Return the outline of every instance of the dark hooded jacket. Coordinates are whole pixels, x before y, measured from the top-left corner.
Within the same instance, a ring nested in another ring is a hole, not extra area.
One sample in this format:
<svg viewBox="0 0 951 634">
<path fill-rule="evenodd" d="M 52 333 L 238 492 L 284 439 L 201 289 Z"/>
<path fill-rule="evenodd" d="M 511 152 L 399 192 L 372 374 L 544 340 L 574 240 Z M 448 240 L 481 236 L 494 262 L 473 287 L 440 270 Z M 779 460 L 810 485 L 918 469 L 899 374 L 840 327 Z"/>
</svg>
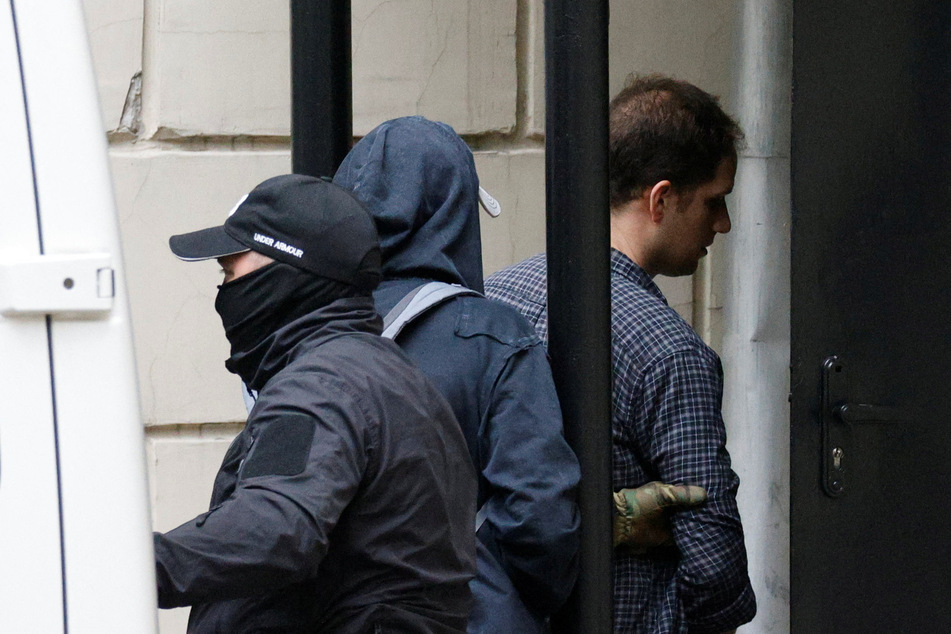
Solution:
<svg viewBox="0 0 951 634">
<path fill-rule="evenodd" d="M 469 632 L 532 632 L 541 630 L 546 617 L 562 605 L 576 580 L 579 521 L 575 497 L 580 474 L 577 460 L 563 437 L 561 415 L 545 350 L 531 325 L 506 305 L 472 295 L 456 297 L 413 320 L 398 336 L 396 340 L 448 400 L 463 431 L 479 478 L 478 507 L 483 507 L 486 519 L 478 533 L 478 574 L 472 585 L 475 601 Z M 378 311 L 385 315 L 409 291 L 432 280 L 458 284 L 482 293 L 483 285 L 478 206 L 478 183 L 471 151 L 449 126 L 413 116 L 383 123 L 359 142 L 342 163 L 333 181 L 351 190 L 370 210 L 380 235 L 384 278 L 374 295 Z"/>
<path fill-rule="evenodd" d="M 193 606 L 188 632 L 336 632 L 350 633 L 381 632 L 446 633 L 464 631 L 472 599 L 468 586 L 475 570 L 473 536 L 475 476 L 466 458 L 464 440 L 444 400 L 392 341 L 378 337 L 382 325 L 369 296 L 338 299 L 277 329 L 251 350 L 232 356 L 229 363 L 259 395 L 246 426 L 229 448 L 216 479 L 210 511 L 168 533 L 155 535 L 160 607 Z"/>
</svg>

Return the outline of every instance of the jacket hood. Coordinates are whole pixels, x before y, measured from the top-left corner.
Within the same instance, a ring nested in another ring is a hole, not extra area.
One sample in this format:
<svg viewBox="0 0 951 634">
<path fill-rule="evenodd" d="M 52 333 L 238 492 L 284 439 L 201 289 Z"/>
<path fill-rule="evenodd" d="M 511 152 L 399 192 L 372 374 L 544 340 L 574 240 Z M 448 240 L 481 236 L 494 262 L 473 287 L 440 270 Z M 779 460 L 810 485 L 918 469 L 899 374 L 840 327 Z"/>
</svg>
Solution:
<svg viewBox="0 0 951 634">
<path fill-rule="evenodd" d="M 450 126 L 420 117 L 404 117 L 381 124 L 360 141 L 345 158 L 334 177 L 335 183 L 351 191 L 369 210 L 379 233 L 383 264 L 383 279 L 419 278 L 461 284 L 479 292 L 483 291 L 482 260 L 478 205 L 478 180 L 471 151 Z"/>
</svg>

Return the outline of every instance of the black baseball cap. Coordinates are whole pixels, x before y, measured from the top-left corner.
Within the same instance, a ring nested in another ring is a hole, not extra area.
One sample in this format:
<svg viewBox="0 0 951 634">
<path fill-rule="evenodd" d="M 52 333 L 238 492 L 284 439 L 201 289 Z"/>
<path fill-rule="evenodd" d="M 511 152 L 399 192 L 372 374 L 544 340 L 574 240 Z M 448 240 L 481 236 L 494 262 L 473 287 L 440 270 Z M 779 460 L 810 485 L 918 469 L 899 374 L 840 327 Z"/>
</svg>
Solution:
<svg viewBox="0 0 951 634">
<path fill-rule="evenodd" d="M 360 202 L 346 190 L 323 179 L 302 175 L 292 174 L 270 178 L 256 187 L 239 201 L 223 225 L 170 237 L 169 246 L 175 255 L 185 261 L 208 260 L 252 250 L 317 275 L 347 283 L 365 290 L 372 290 L 378 284 L 381 274 L 381 260 L 378 239 L 372 218 Z"/>
</svg>

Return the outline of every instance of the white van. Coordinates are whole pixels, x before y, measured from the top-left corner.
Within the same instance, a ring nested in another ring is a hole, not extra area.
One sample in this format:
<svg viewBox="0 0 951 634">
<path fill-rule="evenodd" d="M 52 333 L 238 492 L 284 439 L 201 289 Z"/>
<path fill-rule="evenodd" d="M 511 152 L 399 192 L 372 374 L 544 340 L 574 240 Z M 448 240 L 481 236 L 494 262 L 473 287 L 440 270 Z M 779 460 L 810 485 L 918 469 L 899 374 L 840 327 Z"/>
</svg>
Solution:
<svg viewBox="0 0 951 634">
<path fill-rule="evenodd" d="M 0 275 L 0 633 L 113 632 L 147 633 L 156 631 L 154 567 L 149 520 L 143 432 L 138 405 L 129 316 L 116 217 L 94 79 L 79 0 L 10 0 L 0 3 Z"/>
</svg>

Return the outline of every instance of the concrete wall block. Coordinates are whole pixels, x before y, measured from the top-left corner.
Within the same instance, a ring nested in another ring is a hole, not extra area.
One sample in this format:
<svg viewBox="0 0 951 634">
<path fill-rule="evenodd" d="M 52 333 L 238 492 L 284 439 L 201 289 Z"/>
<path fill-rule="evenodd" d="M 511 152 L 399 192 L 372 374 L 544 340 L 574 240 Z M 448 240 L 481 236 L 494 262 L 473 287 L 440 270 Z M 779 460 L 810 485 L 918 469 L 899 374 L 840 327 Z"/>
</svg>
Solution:
<svg viewBox="0 0 951 634">
<path fill-rule="evenodd" d="M 83 0 L 86 24 L 97 78 L 104 128 L 110 131 L 118 127 L 128 89 L 133 75 L 141 69 L 144 4 L 143 0 Z"/>
<path fill-rule="evenodd" d="M 515 56 L 516 34 L 516 3 L 505 0 L 454 0 L 436 3 L 422 0 L 358 0 L 352 4 L 353 24 L 353 89 L 355 135 L 363 136 L 382 121 L 398 116 L 418 114 L 449 123 L 462 135 L 490 131 L 511 131 L 515 124 L 517 82 Z"/>
<path fill-rule="evenodd" d="M 489 274 L 525 258 L 545 250 L 545 169 L 544 150 L 527 150 L 474 152 L 475 162 L 481 185 L 498 200 L 502 208 L 502 214 L 497 218 L 492 218 L 483 212 L 480 216 L 484 271 Z"/>
<path fill-rule="evenodd" d="M 177 430 L 169 432 L 164 429 L 147 435 L 147 446 L 153 519 L 153 530 L 168 531 L 208 510 L 214 480 L 226 451 L 240 427 L 225 426 L 220 436 L 205 437 L 197 430 Z"/>
<path fill-rule="evenodd" d="M 516 90 L 515 41 L 516 4 L 502 0 L 457 0 L 435 4 L 418 0 L 363 0 L 353 5 L 354 108 L 355 132 L 361 136 L 385 119 L 408 114 L 420 114 L 450 123 L 462 134 L 512 130 L 515 124 Z M 157 0 L 155 8 L 148 12 L 148 68 L 145 74 L 144 100 L 147 134 L 160 133 L 160 138 L 196 135 L 289 135 L 290 107 L 289 15 L 287 4 L 278 1 L 229 3 L 217 8 L 195 0 Z"/>
<path fill-rule="evenodd" d="M 218 4 L 194 0 L 156 0 L 147 13 L 147 49 L 143 94 L 146 132 L 151 135 L 159 131 L 163 137 L 199 135 L 289 135 L 290 120 L 289 5 L 281 0 L 241 0 Z"/>
<path fill-rule="evenodd" d="M 527 21 L 527 28 L 522 45 L 526 50 L 525 67 L 524 67 L 526 87 L 525 129 L 527 134 L 537 136 L 543 136 L 545 131 L 545 75 L 544 0 L 528 0 L 526 7 L 528 12 Z"/>
<path fill-rule="evenodd" d="M 729 109 L 733 82 L 734 26 L 737 19 L 737 0 L 712 0 L 705 2 L 690 0 L 616 0 L 610 3 L 609 54 L 610 58 L 609 79 L 611 96 L 620 91 L 628 74 L 659 72 L 692 82 L 711 93 L 721 96 L 723 102 Z M 529 10 L 533 13 L 532 25 L 534 42 L 529 43 L 536 61 L 530 69 L 528 112 L 530 117 L 529 133 L 543 133 L 545 116 L 544 53 L 544 0 L 529 0 Z"/>
<path fill-rule="evenodd" d="M 168 236 L 220 224 L 240 197 L 264 179 L 291 170 L 288 151 L 228 152 L 182 152 L 142 151 L 134 150 L 112 150 L 111 157 L 133 323 L 144 421 L 149 425 L 245 420 L 238 377 L 227 372 L 223 364 L 230 351 L 213 304 L 221 275 L 215 262 L 185 263 L 176 259 L 167 248 Z"/>
<path fill-rule="evenodd" d="M 659 72 L 692 82 L 707 91 L 721 96 L 728 109 L 733 80 L 734 28 L 737 17 L 737 0 L 711 0 L 707 2 L 696 2 L 692 0 L 637 0 L 633 2 L 616 0 L 611 5 L 611 19 L 609 32 L 610 64 L 610 88 L 612 96 L 621 89 L 627 76 L 633 72 L 641 74 Z"/>
<path fill-rule="evenodd" d="M 672 277 L 657 276 L 654 280 L 667 299 L 669 306 L 673 308 L 689 323 L 693 325 L 694 295 L 694 276 L 689 276 L 672 278 Z"/>
</svg>

